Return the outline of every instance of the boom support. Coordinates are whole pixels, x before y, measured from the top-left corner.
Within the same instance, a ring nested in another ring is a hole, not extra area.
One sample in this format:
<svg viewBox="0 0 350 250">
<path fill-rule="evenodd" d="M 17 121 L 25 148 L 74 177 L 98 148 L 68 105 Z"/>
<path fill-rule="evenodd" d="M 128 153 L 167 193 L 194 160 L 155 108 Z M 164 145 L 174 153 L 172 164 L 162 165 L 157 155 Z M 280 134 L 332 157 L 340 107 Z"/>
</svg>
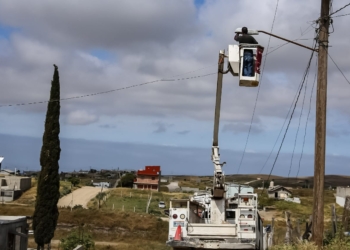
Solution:
<svg viewBox="0 0 350 250">
<path fill-rule="evenodd" d="M 217 86 L 216 99 L 215 109 L 214 126 L 213 138 L 212 153 L 212 161 L 214 164 L 214 173 L 213 194 L 213 198 L 219 199 L 224 197 L 225 188 L 224 187 L 224 175 L 222 170 L 222 166 L 226 163 L 220 163 L 220 157 L 218 141 L 219 126 L 220 114 L 221 103 L 222 89 L 222 82 L 224 71 L 223 73 L 224 65 L 224 59 L 225 55 L 223 50 L 221 50 L 219 55 L 218 70 Z"/>
</svg>

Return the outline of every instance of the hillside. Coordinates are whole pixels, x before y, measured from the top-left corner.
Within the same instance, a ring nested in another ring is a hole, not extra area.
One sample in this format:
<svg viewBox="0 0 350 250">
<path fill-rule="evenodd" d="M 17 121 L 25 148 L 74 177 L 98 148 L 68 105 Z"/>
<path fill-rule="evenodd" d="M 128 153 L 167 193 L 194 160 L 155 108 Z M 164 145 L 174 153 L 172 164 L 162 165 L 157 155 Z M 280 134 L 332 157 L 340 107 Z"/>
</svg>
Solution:
<svg viewBox="0 0 350 250">
<path fill-rule="evenodd" d="M 88 205 L 88 209 L 77 208 L 72 210 L 68 209 L 60 209 L 58 224 L 54 239 L 56 243 L 73 229 L 78 229 L 92 234 L 94 240 L 98 242 L 97 249 L 153 249 L 157 250 L 168 249 L 165 245 L 168 232 L 168 223 L 162 219 L 166 218 L 163 209 L 158 208 L 158 201 L 165 201 L 168 207 L 170 199 L 188 197 L 190 193 L 153 192 L 148 214 L 146 214 L 147 203 L 151 193 L 146 190 L 138 190 L 127 188 L 115 188 L 106 190 L 107 195 L 100 196 L 101 206 L 98 210 L 98 196 L 92 199 Z M 295 229 L 299 220 L 302 230 L 312 211 L 312 177 L 300 177 L 297 182 L 298 189 L 292 189 L 293 196 L 299 196 L 302 204 L 267 199 L 267 194 L 260 189 L 255 190 L 259 195 L 259 201 L 260 207 L 267 206 L 274 209 L 266 212 L 261 211 L 261 215 L 264 220 L 264 225 L 271 224 L 271 217 L 275 218 L 275 243 L 283 243 L 285 232 L 284 210 L 291 213 L 292 224 Z M 13 203 L 0 205 L 0 215 L 24 215 L 31 216 L 34 211 L 36 188 L 34 184 L 31 189 L 24 193 L 20 199 Z M 203 189 L 207 186 L 212 186 L 212 176 L 172 176 L 171 181 L 179 182 L 180 186 L 196 187 Z M 226 180 L 233 180 L 240 183 L 250 182 L 251 185 L 262 186 L 262 180 L 267 180 L 268 175 L 227 175 Z M 330 208 L 335 201 L 334 190 L 325 190 L 325 218 L 327 230 L 329 229 Z M 326 182 L 333 186 L 337 183 L 344 185 L 349 181 L 350 177 L 330 175 L 326 177 Z M 276 185 L 292 186 L 294 180 L 279 176 L 273 176 Z M 342 209 L 336 205 L 337 215 L 342 215 Z M 67 183 L 61 182 L 61 191 L 66 189 Z M 33 236 L 30 236 L 30 246 L 34 247 Z M 309 188 L 301 188 L 307 186 L 305 180 L 309 181 Z"/>
</svg>

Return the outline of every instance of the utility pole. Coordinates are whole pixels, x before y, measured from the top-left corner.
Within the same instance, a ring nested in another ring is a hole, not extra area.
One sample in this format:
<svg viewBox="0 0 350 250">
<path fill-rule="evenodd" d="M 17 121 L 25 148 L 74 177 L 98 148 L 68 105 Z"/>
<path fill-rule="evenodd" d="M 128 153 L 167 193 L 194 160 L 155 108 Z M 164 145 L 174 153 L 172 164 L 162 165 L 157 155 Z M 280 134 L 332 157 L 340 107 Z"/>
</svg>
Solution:
<svg viewBox="0 0 350 250">
<path fill-rule="evenodd" d="M 317 94 L 316 107 L 315 143 L 314 174 L 314 179 L 313 194 L 314 198 L 313 205 L 312 230 L 312 239 L 318 247 L 321 247 L 323 243 L 324 221 L 324 186 L 325 164 L 326 142 L 326 121 L 327 87 L 327 76 L 328 42 L 330 18 L 329 14 L 330 0 L 321 0 L 321 13 L 319 21 L 319 32 L 318 41 L 319 45 L 318 58 Z"/>
</svg>

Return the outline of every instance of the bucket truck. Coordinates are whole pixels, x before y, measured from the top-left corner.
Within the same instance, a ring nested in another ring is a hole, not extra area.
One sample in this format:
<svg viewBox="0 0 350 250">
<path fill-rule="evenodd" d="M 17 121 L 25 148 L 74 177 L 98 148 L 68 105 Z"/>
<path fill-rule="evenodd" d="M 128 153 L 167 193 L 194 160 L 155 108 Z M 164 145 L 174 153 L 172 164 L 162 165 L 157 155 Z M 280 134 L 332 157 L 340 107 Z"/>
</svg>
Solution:
<svg viewBox="0 0 350 250">
<path fill-rule="evenodd" d="M 257 249 L 262 250 L 266 249 L 263 243 L 264 239 L 263 224 L 257 209 L 258 201 L 258 196 L 254 191 L 252 187 L 239 185 L 234 183 L 225 183 L 223 168 L 225 162 L 220 162 L 220 158 L 218 138 L 221 102 L 223 74 L 230 72 L 235 76 L 240 76 L 240 86 L 254 87 L 258 86 L 260 70 L 261 56 L 263 48 L 259 45 L 243 44 L 239 45 L 229 45 L 229 52 L 227 56 L 222 50 L 219 55 L 216 99 L 214 121 L 214 127 L 212 151 L 212 161 L 214 165 L 213 187 L 204 191 L 195 193 L 190 199 L 171 200 L 169 210 L 169 231 L 167 245 L 172 247 L 174 250 L 187 249 Z M 244 66 L 243 58 L 245 49 L 252 50 L 254 57 L 254 68 L 252 76 L 243 76 L 242 70 Z M 224 71 L 224 64 L 225 58 L 228 58 L 228 66 L 226 71 Z"/>
</svg>

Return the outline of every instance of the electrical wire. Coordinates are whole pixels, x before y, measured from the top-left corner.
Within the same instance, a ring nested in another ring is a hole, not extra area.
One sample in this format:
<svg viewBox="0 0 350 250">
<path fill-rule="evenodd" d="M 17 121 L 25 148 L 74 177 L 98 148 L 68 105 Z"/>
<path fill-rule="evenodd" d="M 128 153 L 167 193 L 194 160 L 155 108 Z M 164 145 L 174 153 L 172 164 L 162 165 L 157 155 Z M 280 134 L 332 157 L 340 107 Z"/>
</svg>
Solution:
<svg viewBox="0 0 350 250">
<path fill-rule="evenodd" d="M 291 112 L 296 99 L 298 95 L 298 93 L 302 83 L 302 80 L 299 85 L 292 101 L 286 116 L 284 120 L 284 122 L 281 128 L 273 146 L 267 158 L 259 172 L 259 174 L 261 174 L 268 162 L 274 150 L 281 135 L 284 127 L 288 119 L 289 115 Z"/>
<path fill-rule="evenodd" d="M 273 46 L 270 46 L 269 49 L 272 49 L 278 47 L 283 46 L 289 43 L 290 42 L 285 42 L 285 43 Z M 307 40 L 311 40 L 315 38 L 302 38 L 300 39 L 296 39 L 292 41 L 297 41 L 300 40 L 298 41 L 302 40 L 306 41 Z"/>
<path fill-rule="evenodd" d="M 299 160 L 298 169 L 296 176 L 296 179 L 298 179 L 301 163 L 301 162 L 303 155 L 304 149 L 306 138 L 308 122 L 311 110 L 312 100 L 314 89 L 317 77 L 317 71 L 316 69 L 314 79 L 311 91 L 309 105 L 308 115 L 307 115 L 305 127 L 304 135 L 302 148 Z M 316 59 L 316 64 L 315 68 L 317 69 L 317 67 L 318 63 Z"/>
<path fill-rule="evenodd" d="M 309 73 L 308 71 L 306 78 L 306 83 L 304 89 L 304 94 L 302 104 L 301 111 L 299 117 L 298 125 L 294 142 L 294 144 L 291 159 L 288 175 L 287 179 L 287 183 L 289 183 L 289 179 L 293 163 L 294 155 L 297 142 L 297 140 L 299 133 L 301 121 L 302 116 L 304 108 L 305 101 L 307 89 L 308 79 Z"/>
<path fill-rule="evenodd" d="M 350 15 L 350 13 L 348 13 L 346 14 L 334 16 L 332 16 L 332 18 L 341 17 Z"/>
<path fill-rule="evenodd" d="M 94 96 L 106 94 L 119 91 L 126 90 L 132 88 L 139 87 L 141 86 L 159 82 L 180 81 L 193 79 L 198 78 L 205 77 L 216 74 L 218 73 L 216 72 L 207 74 L 183 78 L 171 79 L 160 79 L 156 80 L 128 86 L 110 90 L 83 95 L 64 98 L 62 98 L 58 100 L 39 101 L 23 103 L 12 104 L 0 105 L 0 108 L 6 107 L 21 106 L 31 105 L 38 104 L 42 104 L 52 102 L 63 101 L 75 99 L 79 99 Z"/>
<path fill-rule="evenodd" d="M 350 84 L 350 82 L 342 71 L 336 63 L 328 52 L 328 50 L 326 50 L 327 53 L 330 58 L 340 72 L 343 76 L 346 81 Z"/>
<path fill-rule="evenodd" d="M 251 119 L 247 137 L 242 155 L 237 172 L 238 175 L 245 155 L 246 150 L 250 135 L 254 117 L 259 96 L 261 84 L 262 84 L 263 74 L 266 62 L 266 58 L 267 58 L 265 55 L 264 60 L 263 67 L 261 73 L 260 84 L 259 84 L 256 98 L 253 110 L 252 118 Z M 277 0 L 276 5 L 274 16 L 271 27 L 271 29 L 270 33 L 272 33 L 276 17 L 279 3 L 279 0 Z M 269 48 L 271 37 L 270 35 L 269 38 L 267 48 L 267 53 Z"/>
<path fill-rule="evenodd" d="M 335 14 L 349 6 L 350 6 L 350 3 L 347 4 L 341 8 L 336 11 L 332 12 L 329 16 L 331 16 Z"/>
<path fill-rule="evenodd" d="M 306 34 L 310 31 L 312 30 L 309 30 L 309 28 L 314 26 L 311 26 L 315 23 L 311 23 L 305 30 L 304 32 L 301 32 L 301 36 L 300 36 L 296 39 L 292 41 L 302 40 L 304 39 L 299 39 Z M 278 47 L 271 51 L 265 54 L 264 56 L 266 56 L 274 52 L 284 46 L 290 43 L 291 42 L 287 42 L 285 43 L 278 46 Z"/>
<path fill-rule="evenodd" d="M 293 109 L 288 122 L 285 132 L 283 137 L 279 148 L 273 164 L 268 176 L 267 182 L 268 182 L 271 176 L 278 158 L 280 152 L 282 147 L 292 119 L 301 93 L 306 77 L 310 68 L 311 62 L 315 51 L 313 50 L 310 57 L 306 70 L 305 70 L 303 78 L 301 87 L 299 89 L 298 95 L 296 101 L 295 101 Z M 315 42 L 314 49 L 316 48 L 316 44 Z M 264 191 L 264 188 L 263 189 Z"/>
<path fill-rule="evenodd" d="M 331 0 L 330 5 L 330 9 L 331 13 L 328 15 L 324 15 L 326 16 L 321 17 L 317 20 L 312 21 L 314 22 L 318 22 L 318 20 L 329 17 L 339 17 L 344 15 L 335 16 L 331 16 L 339 12 L 349 6 L 350 6 L 350 3 L 347 4 L 341 8 L 336 11 L 332 12 L 333 7 L 332 2 Z M 344 14 L 347 15 L 349 14 Z"/>
</svg>

